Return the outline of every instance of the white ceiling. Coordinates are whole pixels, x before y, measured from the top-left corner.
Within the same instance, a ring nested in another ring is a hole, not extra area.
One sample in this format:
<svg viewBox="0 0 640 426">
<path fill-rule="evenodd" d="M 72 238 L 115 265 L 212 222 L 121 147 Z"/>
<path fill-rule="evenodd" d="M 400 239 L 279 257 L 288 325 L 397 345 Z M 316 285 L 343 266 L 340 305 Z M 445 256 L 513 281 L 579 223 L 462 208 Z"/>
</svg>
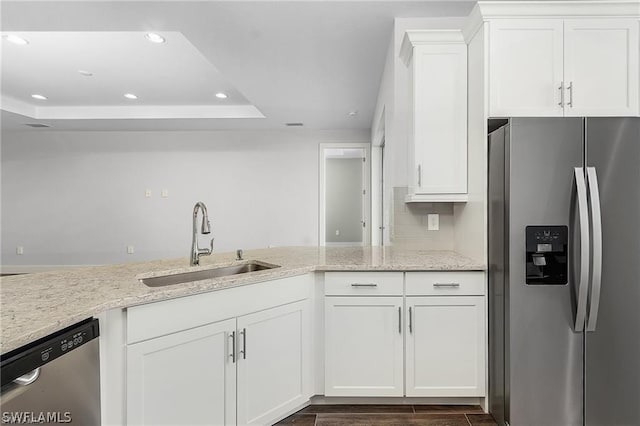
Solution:
<svg viewBox="0 0 640 426">
<path fill-rule="evenodd" d="M 2 95 L 33 104 L 30 93 L 47 90 L 48 105 L 68 108 L 48 117 L 70 117 L 74 119 L 31 119 L 16 110 L 2 113 L 2 129 L 28 129 L 23 123 L 38 121 L 62 130 L 165 130 L 257 128 L 282 128 L 286 122 L 303 122 L 308 129 L 369 129 L 395 17 L 467 16 L 474 3 L 466 1 L 293 1 L 125 2 L 60 2 L 2 1 L 2 32 L 58 32 L 43 37 L 49 44 L 47 49 L 24 60 L 14 46 L 7 50 L 7 42 L 2 42 Z M 253 105 L 267 118 L 217 119 L 207 115 L 171 115 L 174 106 Z M 98 119 L 82 108 L 74 108 L 88 105 L 97 108 L 129 106 L 121 96 L 125 91 L 139 95 L 138 105 L 165 105 L 164 115 L 147 115 L 126 110 L 108 116 L 113 119 Z M 140 35 L 150 31 L 166 34 L 168 43 L 153 46 Z M 92 58 L 96 70 L 93 77 L 81 77 L 76 70 L 87 68 L 77 56 Z M 211 97 L 219 86 L 232 94 L 226 103 Z M 71 32 L 82 32 L 84 42 L 70 36 Z M 40 117 L 46 117 L 47 109 L 39 107 Z M 105 84 L 94 83 L 104 76 Z M 358 111 L 357 116 L 349 116 L 349 111 Z M 142 119 L 126 119 L 122 117 L 146 117 Z"/>
</svg>

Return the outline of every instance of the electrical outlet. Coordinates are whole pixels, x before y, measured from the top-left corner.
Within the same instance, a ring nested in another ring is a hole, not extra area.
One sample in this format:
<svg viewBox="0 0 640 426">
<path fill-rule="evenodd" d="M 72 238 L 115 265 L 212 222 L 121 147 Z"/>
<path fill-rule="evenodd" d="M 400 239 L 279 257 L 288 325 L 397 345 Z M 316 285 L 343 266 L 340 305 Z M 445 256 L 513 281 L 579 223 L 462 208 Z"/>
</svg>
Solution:
<svg viewBox="0 0 640 426">
<path fill-rule="evenodd" d="M 336 230 L 335 233 L 336 236 L 339 236 L 340 234 L 340 230 Z"/>
<path fill-rule="evenodd" d="M 428 214 L 427 216 L 427 220 L 428 224 L 427 229 L 430 231 L 435 231 L 439 230 L 439 214 Z"/>
<path fill-rule="evenodd" d="M 150 189 L 146 189 L 145 192 L 145 197 L 147 198 L 151 198 L 152 194 L 152 191 Z"/>
<path fill-rule="evenodd" d="M 16 249 L 16 254 L 19 255 L 23 255 L 24 253 L 24 247 L 22 246 L 17 246 Z"/>
<path fill-rule="evenodd" d="M 134 251 L 134 246 L 129 245 L 128 247 L 127 245 L 127 254 L 133 254 L 135 250 Z"/>
<path fill-rule="evenodd" d="M 164 198 L 168 198 L 169 194 L 168 190 L 166 189 L 162 189 L 161 193 L 161 197 Z"/>
</svg>

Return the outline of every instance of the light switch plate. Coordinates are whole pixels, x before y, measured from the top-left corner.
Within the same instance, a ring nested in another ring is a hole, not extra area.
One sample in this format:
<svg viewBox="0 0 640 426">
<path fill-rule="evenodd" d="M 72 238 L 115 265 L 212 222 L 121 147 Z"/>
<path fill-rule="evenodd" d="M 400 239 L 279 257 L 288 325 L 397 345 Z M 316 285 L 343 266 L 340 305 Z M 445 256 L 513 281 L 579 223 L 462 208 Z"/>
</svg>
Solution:
<svg viewBox="0 0 640 426">
<path fill-rule="evenodd" d="M 428 223 L 427 229 L 430 231 L 435 231 L 439 230 L 439 214 L 429 214 L 427 215 Z"/>
</svg>

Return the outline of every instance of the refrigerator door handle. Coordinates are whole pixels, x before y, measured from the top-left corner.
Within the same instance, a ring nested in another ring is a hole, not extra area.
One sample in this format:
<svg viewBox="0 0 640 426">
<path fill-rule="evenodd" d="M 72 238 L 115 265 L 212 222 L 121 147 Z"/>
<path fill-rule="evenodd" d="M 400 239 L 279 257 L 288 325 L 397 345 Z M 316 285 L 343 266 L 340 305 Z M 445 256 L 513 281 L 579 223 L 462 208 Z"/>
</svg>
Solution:
<svg viewBox="0 0 640 426">
<path fill-rule="evenodd" d="M 596 327 L 599 307 L 602 272 L 602 227 L 600 201 L 598 182 L 596 171 L 594 167 L 587 167 L 587 172 L 592 230 L 591 236 L 592 248 L 592 257 L 591 286 L 589 298 L 589 307 L 587 323 L 587 332 L 595 331 Z"/>
<path fill-rule="evenodd" d="M 584 174 L 584 169 L 577 166 L 574 170 L 578 208 L 580 227 L 580 270 L 579 283 L 576 295 L 576 312 L 574 328 L 575 332 L 583 332 L 585 323 L 589 277 L 589 256 L 590 252 L 589 247 L 590 242 L 589 237 L 589 222 L 587 200 L 587 192 Z"/>
</svg>

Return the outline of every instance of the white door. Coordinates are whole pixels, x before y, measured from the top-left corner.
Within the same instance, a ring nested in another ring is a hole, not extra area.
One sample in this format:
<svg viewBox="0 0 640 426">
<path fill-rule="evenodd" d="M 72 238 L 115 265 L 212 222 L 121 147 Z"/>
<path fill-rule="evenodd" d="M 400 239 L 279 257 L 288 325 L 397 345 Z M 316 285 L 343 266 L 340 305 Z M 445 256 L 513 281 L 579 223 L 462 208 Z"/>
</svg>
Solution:
<svg viewBox="0 0 640 426">
<path fill-rule="evenodd" d="M 236 366 L 231 356 L 233 349 L 231 336 L 235 329 L 235 318 L 164 336 L 127 346 L 127 369 L 126 374 L 127 424 L 156 426 L 163 425 L 236 425 Z"/>
<path fill-rule="evenodd" d="M 638 58 L 639 54 L 638 33 L 638 21 L 626 19 L 574 19 L 565 21 L 564 69 L 565 83 L 567 87 L 565 116 L 638 116 L 638 83 L 639 77 Z"/>
<path fill-rule="evenodd" d="M 325 396 L 403 396 L 403 345 L 402 322 L 402 297 L 325 297 Z"/>
<path fill-rule="evenodd" d="M 271 424 L 280 417 L 298 407 L 309 399 L 311 391 L 311 382 L 310 347 L 311 343 L 310 310 L 308 301 L 304 300 L 237 318 L 238 334 L 238 406 L 237 419 L 239 425 L 260 424 Z"/>
<path fill-rule="evenodd" d="M 484 297 L 446 296 L 430 296 L 426 297 L 406 297 L 407 306 L 406 375 L 406 396 L 441 397 L 472 397 L 485 395 L 485 334 Z"/>
<path fill-rule="evenodd" d="M 467 193 L 467 48 L 464 43 L 454 44 L 415 46 L 413 54 L 413 102 L 414 114 L 413 121 L 414 133 L 413 137 L 416 162 L 416 194 Z"/>
<path fill-rule="evenodd" d="M 563 116 L 563 109 L 561 104 L 563 73 L 563 21 L 559 19 L 502 19 L 489 22 L 490 33 L 489 48 L 489 77 L 490 117 L 542 116 Z"/>
</svg>

